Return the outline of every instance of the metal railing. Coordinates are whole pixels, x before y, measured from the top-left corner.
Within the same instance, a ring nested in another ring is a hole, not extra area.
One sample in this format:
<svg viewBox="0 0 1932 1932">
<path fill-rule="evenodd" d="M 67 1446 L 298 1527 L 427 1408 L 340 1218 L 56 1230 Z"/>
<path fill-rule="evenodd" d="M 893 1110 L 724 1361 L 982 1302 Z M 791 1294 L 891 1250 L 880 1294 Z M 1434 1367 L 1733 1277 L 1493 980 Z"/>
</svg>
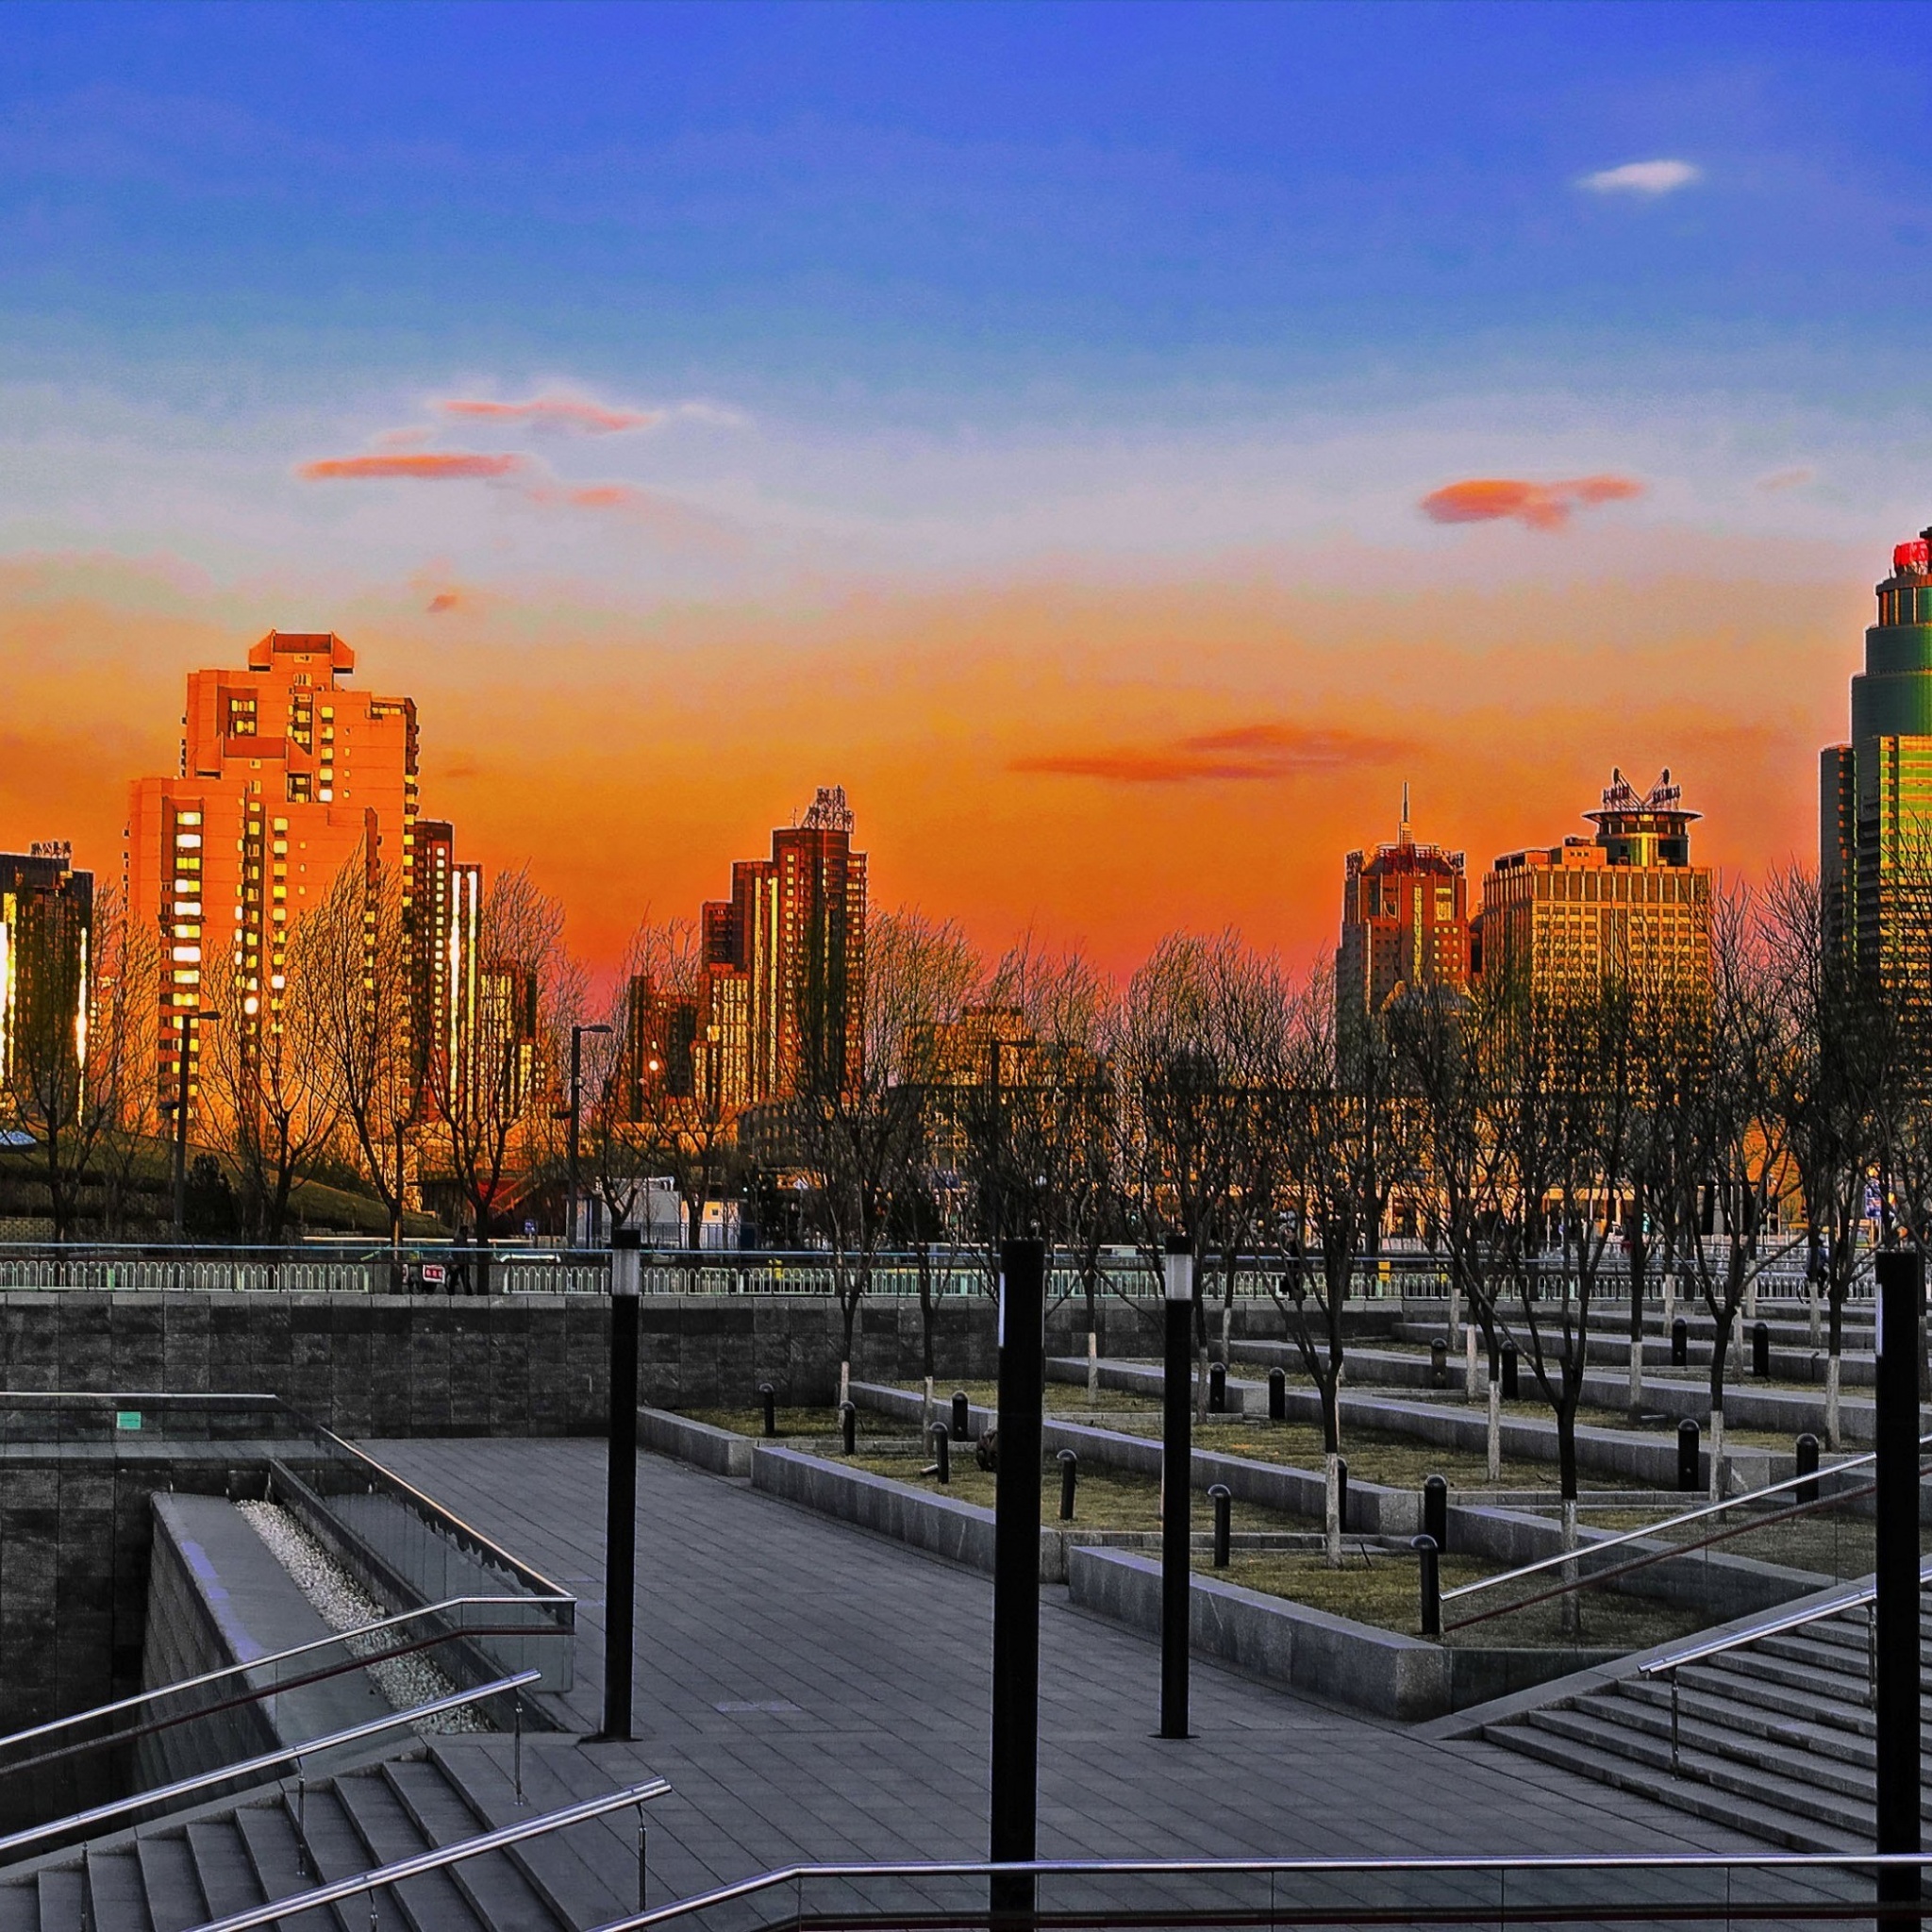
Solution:
<svg viewBox="0 0 1932 1932">
<path fill-rule="evenodd" d="M 782 1868 L 603 1924 L 595 1932 L 657 1932 L 657 1928 L 718 1923 L 773 1932 L 871 1932 L 871 1928 L 1008 1928 L 1470 1925 L 1921 1920 L 1927 1908 L 1921 1902 L 1874 1903 L 1872 1883 L 1918 1889 L 1932 1854 L 1685 1853 L 1661 1856 L 1262 1859 L 1043 1859 L 1008 1863 L 802 1864 Z M 1068 1894 L 1058 1907 L 1038 1903 L 1041 1890 Z"/>
<path fill-rule="evenodd" d="M 373 1895 L 376 1890 L 549 1834 L 627 1807 L 639 1807 L 639 1908 L 642 1911 L 644 1882 L 642 1805 L 668 1793 L 671 1786 L 662 1778 L 655 1778 L 445 1846 L 322 1885 L 309 1890 L 206 1923 L 193 1932 L 253 1932 L 256 1927 L 276 1924 L 304 1911 L 364 1894 L 372 1894 L 371 1924 L 375 1924 Z"/>
<path fill-rule="evenodd" d="M 1816 1604 L 1755 1620 L 1748 1627 L 1681 1646 L 1640 1665 L 1639 1674 L 1644 1677 L 1667 1676 L 1671 1700 L 1670 1739 L 1673 1775 L 1681 1775 L 1679 1670 L 1865 1607 L 1868 1612 L 1866 1681 L 1868 1705 L 1876 1701 L 1875 1627 L 1869 1619 L 1877 1595 L 1875 1576 Z M 1932 1584 L 1932 1558 L 1921 1558 L 1920 1576 L 1921 1591 Z"/>
<path fill-rule="evenodd" d="M 0 1859 L 11 1857 L 53 1839 L 66 1838 L 228 1785 L 275 1772 L 332 1751 L 346 1750 L 395 1729 L 474 1704 L 491 1696 L 509 1693 L 536 1681 L 539 1672 L 527 1671 L 426 1702 L 358 1725 L 215 1768 L 135 1795 L 76 1812 L 0 1838 Z"/>
</svg>

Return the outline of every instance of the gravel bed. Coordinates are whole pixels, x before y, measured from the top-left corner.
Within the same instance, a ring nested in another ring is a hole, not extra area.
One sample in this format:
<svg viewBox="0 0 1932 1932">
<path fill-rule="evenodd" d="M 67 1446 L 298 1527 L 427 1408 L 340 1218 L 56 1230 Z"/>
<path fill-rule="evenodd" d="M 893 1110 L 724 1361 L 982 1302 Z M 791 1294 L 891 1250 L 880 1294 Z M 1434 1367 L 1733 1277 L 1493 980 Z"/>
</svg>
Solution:
<svg viewBox="0 0 1932 1932">
<path fill-rule="evenodd" d="M 333 1631 L 347 1631 L 383 1619 L 391 1614 L 345 1573 L 302 1527 L 285 1507 L 264 1502 L 242 1501 L 235 1506 Z M 452 1694 L 458 1686 L 424 1654 L 418 1653 L 372 1664 L 369 1673 L 392 1708 L 401 1711 Z M 479 1732 L 491 1728 L 472 1707 L 459 1707 L 418 1722 L 417 1730 L 437 1733 Z M 384 1638 L 350 1638 L 345 1646 L 352 1656 L 370 1656 L 384 1647 Z"/>
</svg>

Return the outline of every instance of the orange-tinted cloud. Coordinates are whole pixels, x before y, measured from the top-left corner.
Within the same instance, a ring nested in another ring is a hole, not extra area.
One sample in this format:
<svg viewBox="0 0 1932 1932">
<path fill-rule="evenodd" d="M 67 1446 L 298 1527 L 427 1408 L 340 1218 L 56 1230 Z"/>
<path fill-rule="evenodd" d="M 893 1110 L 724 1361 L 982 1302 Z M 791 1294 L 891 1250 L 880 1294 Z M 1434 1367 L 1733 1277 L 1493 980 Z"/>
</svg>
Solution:
<svg viewBox="0 0 1932 1932">
<path fill-rule="evenodd" d="M 530 422 L 594 434 L 608 434 L 652 427 L 665 420 L 665 411 L 612 408 L 583 400 L 558 396 L 542 396 L 516 403 L 454 397 L 438 405 L 446 414 L 470 419 Z"/>
<path fill-rule="evenodd" d="M 1455 481 L 1431 492 L 1421 501 L 1420 509 L 1433 522 L 1446 524 L 1514 520 L 1533 529 L 1553 530 L 1566 526 L 1574 508 L 1633 498 L 1642 494 L 1644 485 L 1635 479 L 1613 475 L 1599 475 L 1545 484 L 1509 478 L 1473 478 Z"/>
<path fill-rule="evenodd" d="M 527 460 L 517 454 L 443 453 L 404 453 L 320 459 L 300 466 L 296 474 L 308 480 L 403 478 L 424 480 L 494 478 L 525 469 Z"/>
<path fill-rule="evenodd" d="M 1023 774 L 1091 778 L 1123 784 L 1177 784 L 1208 781 L 1269 781 L 1292 777 L 1309 772 L 1381 763 L 1409 748 L 1400 741 L 1371 739 L 1345 730 L 1278 723 L 1267 723 L 1184 736 L 1172 746 L 1122 747 L 1089 753 L 1026 755 L 1009 760 L 1008 770 Z"/>
<path fill-rule="evenodd" d="M 532 501 L 554 508 L 632 516 L 660 540 L 682 548 L 716 550 L 736 548 L 740 535 L 724 524 L 662 493 L 625 483 L 535 486 L 526 492 Z"/>
<path fill-rule="evenodd" d="M 438 591 L 426 607 L 428 614 L 441 614 L 458 608 L 463 601 L 459 592 L 453 590 Z"/>
</svg>

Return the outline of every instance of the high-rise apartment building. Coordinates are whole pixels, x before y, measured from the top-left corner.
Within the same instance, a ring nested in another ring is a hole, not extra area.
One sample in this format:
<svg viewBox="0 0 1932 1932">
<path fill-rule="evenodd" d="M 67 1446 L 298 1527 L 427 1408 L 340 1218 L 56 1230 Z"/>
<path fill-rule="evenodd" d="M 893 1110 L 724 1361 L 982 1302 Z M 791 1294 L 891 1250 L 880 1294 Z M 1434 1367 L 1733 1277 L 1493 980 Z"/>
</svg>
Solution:
<svg viewBox="0 0 1932 1932">
<path fill-rule="evenodd" d="M 413 889 L 408 925 L 411 976 L 411 1048 L 419 1111 L 428 1111 L 439 1093 L 447 1095 L 466 1074 L 482 992 L 482 866 L 456 858 L 454 825 L 444 821 L 418 820 L 414 837 Z"/>
<path fill-rule="evenodd" d="M 1611 973 L 1657 994 L 1705 993 L 1710 986 L 1711 869 L 1690 864 L 1689 826 L 1700 814 L 1683 808 L 1680 790 L 1667 771 L 1647 794 L 1641 794 L 1617 771 L 1597 810 L 1583 815 L 1598 826 L 1594 839 L 1572 836 L 1554 848 L 1532 848 L 1497 858 L 1485 878 L 1476 945 L 1482 974 L 1525 972 L 1535 986 L 1553 992 L 1586 989 Z"/>
<path fill-rule="evenodd" d="M 705 905 L 702 917 L 706 975 L 705 1038 L 718 1048 L 725 1097 L 732 1105 L 754 1105 L 807 1092 L 846 1091 L 859 1077 L 862 1049 L 858 1005 L 863 981 L 867 856 L 851 848 L 855 820 L 841 787 L 821 787 L 800 824 L 774 830 L 771 858 L 734 863 L 731 899 Z"/>
<path fill-rule="evenodd" d="M 1465 854 L 1414 841 L 1409 820 L 1407 788 L 1406 784 L 1397 841 L 1347 855 L 1341 941 L 1335 956 L 1335 997 L 1338 1017 L 1379 1013 L 1400 988 L 1430 983 L 1460 988 L 1466 984 L 1471 962 Z"/>
<path fill-rule="evenodd" d="M 291 931 L 326 896 L 341 869 L 352 859 L 400 867 L 406 906 L 413 892 L 413 841 L 417 811 L 417 724 L 413 701 L 351 692 L 354 650 L 336 635 L 271 632 L 251 648 L 245 670 L 209 669 L 190 674 L 178 774 L 137 780 L 132 788 L 125 860 L 130 915 L 158 924 L 163 937 L 165 968 L 158 1033 L 159 1094 L 171 1106 L 183 1082 L 179 1058 L 185 1048 L 191 1105 L 198 1085 L 199 1035 L 192 1018 L 216 991 L 221 974 L 235 974 L 245 1024 L 258 1029 L 275 1024 Z"/>
<path fill-rule="evenodd" d="M 18 1084 L 35 1088 L 42 1106 L 56 1095 L 79 1094 L 78 1080 L 85 1068 L 92 995 L 92 874 L 71 867 L 71 847 L 64 842 L 34 842 L 27 855 L 0 853 L 0 1121 L 8 1118 Z"/>
<path fill-rule="evenodd" d="M 1851 680 L 1850 741 L 1827 748 L 1821 755 L 1820 878 L 1827 920 L 1871 976 L 1932 991 L 1932 528 L 1894 548 L 1892 574 L 1875 587 L 1878 621 L 1865 632 L 1865 668 Z"/>
</svg>

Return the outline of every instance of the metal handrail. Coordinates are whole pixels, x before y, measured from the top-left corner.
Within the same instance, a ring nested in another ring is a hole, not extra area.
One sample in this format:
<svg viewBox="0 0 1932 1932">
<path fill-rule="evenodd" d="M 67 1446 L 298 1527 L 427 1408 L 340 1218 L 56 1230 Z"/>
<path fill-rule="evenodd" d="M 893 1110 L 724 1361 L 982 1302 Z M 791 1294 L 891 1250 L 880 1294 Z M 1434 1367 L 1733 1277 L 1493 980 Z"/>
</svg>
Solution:
<svg viewBox="0 0 1932 1932">
<path fill-rule="evenodd" d="M 423 1853 L 203 1924 L 192 1932 L 246 1932 L 338 1901 L 454 1865 L 470 1857 L 504 1848 L 631 1806 L 639 1806 L 670 1792 L 669 1782 L 659 1777 L 572 1805 L 532 1820 L 500 1827 L 448 1846 Z"/>
<path fill-rule="evenodd" d="M 1801 1485 L 1818 1485 L 1828 1477 L 1876 1463 L 1876 1452 L 1867 1452 L 1802 1475 L 1797 1475 L 1734 1497 L 1705 1505 L 1641 1528 L 1619 1533 L 1491 1576 L 1475 1580 L 1441 1592 L 1441 1602 L 1448 1602 L 1578 1560 L 1584 1555 L 1593 1556 L 1623 1545 L 1651 1539 L 1670 1530 L 1796 1489 Z M 1932 1444 L 1932 1433 L 1918 1439 L 1921 1451 Z"/>
<path fill-rule="evenodd" d="M 192 1392 L 147 1391 L 0 1391 L 0 1410 L 11 1406 L 30 1408 L 70 1407 L 108 1409 L 138 1404 L 153 1407 L 260 1409 L 287 1417 L 314 1442 L 330 1445 L 347 1458 L 376 1473 L 385 1483 L 405 1493 L 431 1516 L 458 1531 L 500 1568 L 532 1586 L 532 1601 L 570 1604 L 574 1614 L 575 1600 L 570 1592 L 359 1448 L 310 1418 L 279 1396 L 269 1392 L 229 1391 Z"/>
<path fill-rule="evenodd" d="M 1859 1871 L 1920 1870 L 1932 1866 L 1932 1851 L 1914 1853 L 1769 1853 L 1757 1856 L 1706 1852 L 1658 1855 L 1560 1856 L 1265 1859 L 1041 1859 L 1008 1862 L 938 1861 L 893 1864 L 801 1864 L 780 1868 L 605 1924 L 592 1932 L 640 1932 L 773 1890 L 815 1881 L 854 1882 L 898 1879 L 920 1881 L 952 1878 L 1316 1876 L 1577 1872 L 1665 1872 L 1688 1870 Z M 1427 1907 L 1404 1906 L 1403 1923 L 1425 1922 L 1431 1915 Z M 1616 1907 L 1597 1900 L 1588 1913 L 1592 1920 L 1615 1919 Z M 1867 1919 L 1874 1915 L 1872 1900 L 1847 1901 L 1847 1908 Z M 1763 1909 L 1791 1917 L 1792 1902 L 1766 1901 Z M 1346 1923 L 1346 1909 L 1324 1907 L 1324 1923 Z M 1737 1917 L 1751 1917 L 1752 1906 L 1740 1900 L 1732 1907 Z M 1685 1917 L 1680 1902 L 1657 1916 Z M 1553 1914 L 1540 1904 L 1534 1913 L 1540 1922 Z"/>
<path fill-rule="evenodd" d="M 1642 1676 L 1661 1674 L 1766 1639 L 1783 1634 L 1875 1602 L 1876 1587 L 1874 1578 L 1854 1586 L 1807 1608 L 1785 1611 L 1742 1630 L 1699 1641 L 1647 1661 L 1639 1668 Z M 1932 1556 L 1922 1559 L 1920 1577 L 1922 1590 L 1932 1585 Z"/>
<path fill-rule="evenodd" d="M 95 1720 L 107 1718 L 177 1693 L 199 1689 L 373 1635 L 416 1620 L 467 1607 L 524 1606 L 534 1600 L 523 1597 L 464 1597 L 452 1598 L 338 1632 L 327 1637 L 137 1693 L 130 1696 L 1 1737 L 0 1752 Z M 275 1686 L 261 1692 L 266 1696 L 284 1687 Z M 358 1660 L 358 1664 L 384 1660 L 377 1657 Z M 12 1768 L 0 1763 L 0 1775 Z"/>
<path fill-rule="evenodd" d="M 54 1837 L 112 1820 L 291 1762 L 298 1766 L 306 1757 L 354 1744 L 386 1732 L 524 1686 L 539 1679 L 542 1673 L 532 1669 L 425 1703 L 377 1720 L 234 1763 L 129 1798 L 122 1799 L 0 1838 L 0 1857 Z"/>
</svg>

